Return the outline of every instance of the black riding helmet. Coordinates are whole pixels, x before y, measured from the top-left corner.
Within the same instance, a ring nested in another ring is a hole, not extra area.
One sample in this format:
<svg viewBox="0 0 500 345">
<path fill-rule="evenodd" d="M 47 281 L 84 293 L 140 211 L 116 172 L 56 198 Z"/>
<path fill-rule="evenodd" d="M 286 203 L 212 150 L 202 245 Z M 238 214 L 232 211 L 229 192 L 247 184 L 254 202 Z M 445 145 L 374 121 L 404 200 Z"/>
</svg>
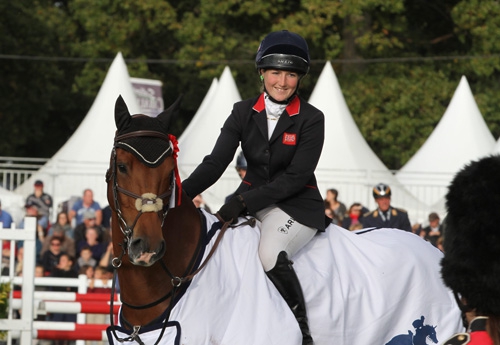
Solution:
<svg viewBox="0 0 500 345">
<path fill-rule="evenodd" d="M 262 41 L 258 49 L 256 57 L 256 66 L 257 70 L 271 68 L 281 70 L 288 70 L 295 71 L 302 75 L 308 74 L 309 69 L 310 59 L 308 45 L 304 38 L 297 34 L 284 30 L 269 33 Z"/>
<path fill-rule="evenodd" d="M 291 71 L 295 72 L 299 74 L 299 81 L 296 89 L 291 97 L 283 101 L 278 101 L 269 96 L 273 102 L 281 104 L 288 104 L 291 99 L 295 96 L 299 87 L 302 77 L 308 73 L 310 61 L 308 46 L 304 38 L 297 34 L 285 30 L 270 33 L 263 39 L 258 49 L 256 57 L 256 66 L 258 74 L 261 75 L 261 81 L 263 81 L 260 69 L 271 69 Z"/>
</svg>

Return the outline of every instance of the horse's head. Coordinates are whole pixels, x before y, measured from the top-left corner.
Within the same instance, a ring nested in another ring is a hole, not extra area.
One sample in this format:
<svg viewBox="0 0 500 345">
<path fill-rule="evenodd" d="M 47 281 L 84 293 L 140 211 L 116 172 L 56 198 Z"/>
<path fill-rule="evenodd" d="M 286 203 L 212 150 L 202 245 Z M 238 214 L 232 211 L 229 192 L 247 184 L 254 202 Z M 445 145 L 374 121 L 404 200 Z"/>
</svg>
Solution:
<svg viewBox="0 0 500 345">
<path fill-rule="evenodd" d="M 424 325 L 416 329 L 416 333 L 414 337 L 413 338 L 413 344 L 420 344 L 424 345 L 431 344 L 427 341 L 430 340 L 433 344 L 437 344 L 438 342 L 436 330 L 436 326 L 428 325 Z"/>
<path fill-rule="evenodd" d="M 423 327 L 425 328 L 425 327 L 427 328 L 426 331 L 428 334 L 427 336 L 432 340 L 434 344 L 437 344 L 438 342 L 436 330 L 436 326 L 428 325 L 427 325 Z"/>
<path fill-rule="evenodd" d="M 115 111 L 115 120 L 117 128 L 109 167 L 106 177 L 108 185 L 107 195 L 109 204 L 113 210 L 112 219 L 112 235 L 115 245 L 115 254 L 120 255 L 116 250 L 123 250 L 129 257 L 130 262 L 135 265 L 150 266 L 163 257 L 165 250 L 165 241 L 162 228 L 166 216 L 169 209 L 175 206 L 180 190 L 180 185 L 176 168 L 177 143 L 174 137 L 168 134 L 168 127 L 172 116 L 177 109 L 178 101 L 155 118 L 140 114 L 131 116 L 125 103 L 120 95 L 116 102 Z M 121 244 L 122 248 L 117 248 L 117 243 Z"/>
</svg>

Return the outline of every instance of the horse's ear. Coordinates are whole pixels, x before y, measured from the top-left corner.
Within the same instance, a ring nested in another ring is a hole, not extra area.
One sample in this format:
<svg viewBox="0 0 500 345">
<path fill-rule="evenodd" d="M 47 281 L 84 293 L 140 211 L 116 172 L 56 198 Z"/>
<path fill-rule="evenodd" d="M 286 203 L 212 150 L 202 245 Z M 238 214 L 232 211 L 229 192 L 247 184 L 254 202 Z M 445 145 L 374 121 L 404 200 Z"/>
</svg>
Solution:
<svg viewBox="0 0 500 345">
<path fill-rule="evenodd" d="M 119 131 L 129 126 L 131 120 L 131 116 L 127 106 L 123 99 L 121 95 L 117 98 L 115 105 L 115 121 L 118 132 Z"/>
<path fill-rule="evenodd" d="M 179 112 L 179 106 L 181 101 L 183 97 L 182 93 L 174 103 L 165 110 L 158 115 L 157 117 L 166 133 L 167 133 L 171 122 L 176 118 Z"/>
</svg>

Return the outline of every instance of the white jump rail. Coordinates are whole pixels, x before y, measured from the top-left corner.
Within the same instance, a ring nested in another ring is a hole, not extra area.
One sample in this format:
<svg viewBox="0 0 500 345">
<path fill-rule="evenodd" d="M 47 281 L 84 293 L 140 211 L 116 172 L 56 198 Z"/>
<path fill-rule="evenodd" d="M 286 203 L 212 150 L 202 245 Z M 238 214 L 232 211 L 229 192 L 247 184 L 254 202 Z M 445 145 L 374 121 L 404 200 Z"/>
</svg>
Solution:
<svg viewBox="0 0 500 345">
<path fill-rule="evenodd" d="M 37 315 L 47 315 L 47 313 L 79 314 L 81 313 L 88 314 L 100 314 L 109 315 L 110 309 L 110 302 L 97 301 L 75 302 L 47 301 L 39 300 L 35 299 L 34 308 L 34 313 Z M 12 309 L 17 310 L 22 309 L 22 299 L 13 299 Z M 121 304 L 120 302 L 114 302 L 113 307 L 113 313 L 117 315 Z"/>
<path fill-rule="evenodd" d="M 23 276 L 22 293 L 24 297 L 22 302 L 20 319 L 13 319 L 12 308 L 9 308 L 7 319 L 0 319 L 0 330 L 8 331 L 7 340 L 8 345 L 12 345 L 12 332 L 20 332 L 20 345 L 31 345 L 32 341 L 33 327 L 33 313 L 34 307 L 33 303 L 34 289 L 35 255 L 25 255 L 23 259 Z M 10 250 L 11 254 L 10 259 L 9 278 L 12 290 L 15 271 L 15 251 L 16 241 L 23 241 L 24 253 L 36 253 L 36 218 L 32 217 L 26 217 L 24 223 L 24 229 L 16 229 L 14 226 L 9 229 L 5 229 L 0 224 L 0 247 L 3 247 L 3 241 L 10 241 Z M 9 305 L 13 304 L 12 294 L 10 294 Z"/>
</svg>

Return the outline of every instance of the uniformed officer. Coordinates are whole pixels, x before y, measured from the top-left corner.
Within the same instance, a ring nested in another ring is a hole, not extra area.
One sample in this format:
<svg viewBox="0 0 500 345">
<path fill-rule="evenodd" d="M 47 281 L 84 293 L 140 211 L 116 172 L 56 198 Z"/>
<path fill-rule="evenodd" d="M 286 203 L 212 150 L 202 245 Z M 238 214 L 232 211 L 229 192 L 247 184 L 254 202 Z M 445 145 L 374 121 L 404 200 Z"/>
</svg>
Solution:
<svg viewBox="0 0 500 345">
<path fill-rule="evenodd" d="M 457 174 L 450 185 L 446 197 L 447 215 L 445 221 L 444 234 L 444 257 L 441 263 L 442 267 L 441 271 L 444 282 L 454 293 L 463 315 L 464 326 L 468 329 L 466 333 L 460 333 L 445 341 L 444 345 L 459 345 L 463 344 L 478 345 L 500 345 L 500 183 L 500 156 L 489 156 L 473 162 L 468 165 Z"/>
<path fill-rule="evenodd" d="M 380 183 L 373 187 L 373 196 L 378 206 L 376 210 L 367 213 L 363 215 L 362 223 L 365 228 L 371 227 L 390 228 L 395 228 L 411 232 L 412 229 L 407 212 L 401 209 L 392 207 L 391 204 L 391 195 L 392 193 L 390 187 L 386 184 Z"/>
</svg>

